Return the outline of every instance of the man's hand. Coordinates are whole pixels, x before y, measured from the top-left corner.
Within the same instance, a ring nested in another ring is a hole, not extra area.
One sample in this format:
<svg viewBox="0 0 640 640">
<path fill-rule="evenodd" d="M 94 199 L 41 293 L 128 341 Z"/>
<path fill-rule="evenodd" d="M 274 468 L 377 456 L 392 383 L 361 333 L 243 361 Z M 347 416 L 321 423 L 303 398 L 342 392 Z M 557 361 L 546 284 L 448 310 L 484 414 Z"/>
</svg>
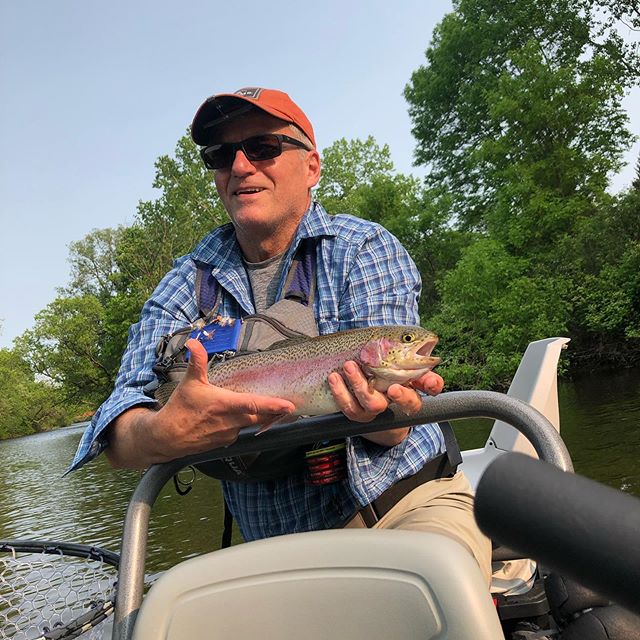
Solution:
<svg viewBox="0 0 640 640">
<path fill-rule="evenodd" d="M 367 378 L 355 361 L 346 361 L 343 367 L 343 376 L 335 372 L 329 375 L 328 382 L 336 403 L 342 412 L 351 420 L 359 422 L 369 422 L 389 407 L 392 401 L 408 416 L 418 412 L 422 406 L 422 401 L 416 389 L 431 395 L 437 395 L 444 387 L 444 379 L 433 371 L 429 371 L 419 378 L 411 382 L 409 387 L 393 383 L 385 394 L 371 388 Z M 409 432 L 409 428 L 399 428 L 362 435 L 368 439 L 384 446 L 393 446 L 401 442 Z"/>
<path fill-rule="evenodd" d="M 158 411 L 142 407 L 135 407 L 121 414 L 110 426 L 108 435 L 110 445 L 105 452 L 113 466 L 129 468 L 145 468 L 149 465 L 230 445 L 237 439 L 241 428 L 272 421 L 278 417 L 291 413 L 295 407 L 287 400 L 254 394 L 233 392 L 210 384 L 208 380 L 208 366 L 206 350 L 199 341 L 192 339 L 185 343 L 190 352 L 190 359 L 185 376 L 176 388 L 165 406 Z"/>
</svg>

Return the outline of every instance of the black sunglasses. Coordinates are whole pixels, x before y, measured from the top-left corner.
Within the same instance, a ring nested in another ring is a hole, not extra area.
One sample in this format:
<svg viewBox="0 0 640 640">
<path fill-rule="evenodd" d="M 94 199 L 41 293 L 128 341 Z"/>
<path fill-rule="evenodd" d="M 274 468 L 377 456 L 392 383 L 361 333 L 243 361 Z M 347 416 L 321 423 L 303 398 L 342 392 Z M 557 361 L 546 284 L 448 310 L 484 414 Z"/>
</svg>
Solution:
<svg viewBox="0 0 640 640">
<path fill-rule="evenodd" d="M 233 163 L 238 150 L 242 150 L 248 160 L 252 162 L 272 159 L 278 157 L 283 151 L 282 144 L 287 143 L 305 149 L 310 150 L 304 143 L 286 135 L 278 134 L 264 134 L 254 136 L 238 142 L 224 143 L 211 145 L 201 149 L 200 153 L 205 166 L 211 170 L 227 169 L 231 167 Z"/>
</svg>

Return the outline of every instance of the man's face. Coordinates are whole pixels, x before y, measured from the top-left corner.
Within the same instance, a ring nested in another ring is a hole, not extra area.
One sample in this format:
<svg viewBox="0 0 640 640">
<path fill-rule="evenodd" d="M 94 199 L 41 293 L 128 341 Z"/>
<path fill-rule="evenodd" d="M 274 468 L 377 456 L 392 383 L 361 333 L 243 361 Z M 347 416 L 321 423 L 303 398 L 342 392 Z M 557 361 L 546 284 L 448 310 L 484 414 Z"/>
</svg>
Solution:
<svg viewBox="0 0 640 640">
<path fill-rule="evenodd" d="M 290 243 L 301 218 L 309 205 L 309 189 L 318 182 L 320 174 L 320 162 L 318 153 L 314 150 L 309 152 L 285 143 L 281 155 L 273 159 L 250 162 L 242 150 L 238 150 L 231 168 L 215 170 L 215 184 L 221 199 L 236 228 L 241 245 L 246 253 L 246 245 L 253 240 L 261 241 L 277 235 L 286 241 L 282 250 Z M 266 133 L 279 133 L 298 138 L 288 124 L 265 113 L 256 112 L 229 122 L 220 135 L 220 142 L 238 142 L 250 137 Z"/>
</svg>

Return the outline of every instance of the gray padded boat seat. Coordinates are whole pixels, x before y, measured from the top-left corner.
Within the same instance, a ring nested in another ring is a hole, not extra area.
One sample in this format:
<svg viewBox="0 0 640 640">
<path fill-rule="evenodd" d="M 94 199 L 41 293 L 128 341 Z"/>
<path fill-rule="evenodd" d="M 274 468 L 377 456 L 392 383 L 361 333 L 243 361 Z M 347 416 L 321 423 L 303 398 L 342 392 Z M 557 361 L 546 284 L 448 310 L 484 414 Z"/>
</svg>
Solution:
<svg viewBox="0 0 640 640">
<path fill-rule="evenodd" d="M 489 592 L 471 555 L 458 543 L 440 534 L 392 530 L 332 530 L 284 536 L 245 544 L 184 561 L 163 574 L 146 595 L 138 615 L 133 636 L 134 640 L 213 640 L 217 639 L 308 640 L 415 640 L 495 640 L 504 638 Z"/>
</svg>

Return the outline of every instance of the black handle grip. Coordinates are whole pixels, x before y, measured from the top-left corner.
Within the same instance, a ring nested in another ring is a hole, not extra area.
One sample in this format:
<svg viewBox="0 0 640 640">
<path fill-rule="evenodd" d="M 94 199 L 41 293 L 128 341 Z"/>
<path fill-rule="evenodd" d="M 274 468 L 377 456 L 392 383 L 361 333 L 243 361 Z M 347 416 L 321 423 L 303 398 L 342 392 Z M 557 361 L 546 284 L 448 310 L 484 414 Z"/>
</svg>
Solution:
<svg viewBox="0 0 640 640">
<path fill-rule="evenodd" d="M 521 454 L 511 453 L 500 456 L 488 467 L 478 483 L 475 504 L 476 519 L 482 531 L 494 540 L 509 546 L 566 576 L 604 595 L 633 611 L 640 613 L 640 500 L 587 478 L 562 471 L 552 465 Z"/>
</svg>

